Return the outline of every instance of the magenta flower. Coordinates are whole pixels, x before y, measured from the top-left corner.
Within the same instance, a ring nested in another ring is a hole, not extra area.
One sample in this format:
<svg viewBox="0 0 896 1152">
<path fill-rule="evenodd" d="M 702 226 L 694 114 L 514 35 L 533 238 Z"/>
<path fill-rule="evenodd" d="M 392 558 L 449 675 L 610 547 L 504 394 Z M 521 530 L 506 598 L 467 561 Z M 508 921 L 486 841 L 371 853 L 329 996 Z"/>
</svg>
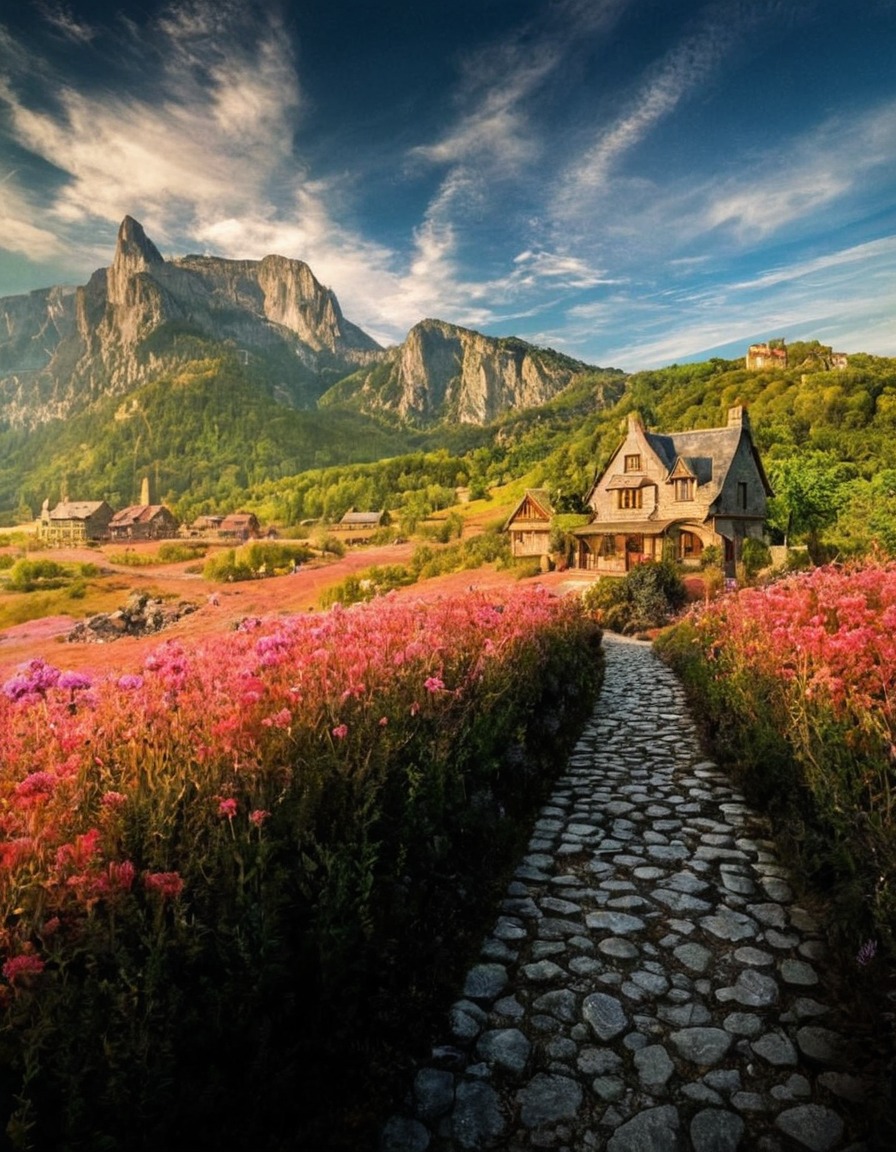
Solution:
<svg viewBox="0 0 896 1152">
<path fill-rule="evenodd" d="M 348 735 L 348 729 L 347 725 L 343 723 L 333 728 L 332 733 L 333 737 L 338 740 L 342 740 Z"/>
<path fill-rule="evenodd" d="M 44 970 L 45 964 L 41 958 L 33 954 L 24 953 L 9 958 L 3 965 L 2 974 L 11 984 L 15 984 L 23 980 L 27 983 L 28 978 L 38 975 Z"/>
<path fill-rule="evenodd" d="M 434 693 L 445 689 L 445 685 L 443 681 L 440 677 L 430 676 L 425 680 L 424 685 L 425 689 L 430 693 Z"/>
<path fill-rule="evenodd" d="M 225 798 L 220 800 L 218 807 L 218 812 L 219 816 L 225 817 L 230 820 L 237 814 L 238 806 L 236 799 L 232 798 Z"/>
<path fill-rule="evenodd" d="M 257 827 L 261 827 L 264 822 L 269 818 L 271 814 L 268 810 L 256 809 L 250 813 L 249 819 L 252 824 Z"/>
</svg>

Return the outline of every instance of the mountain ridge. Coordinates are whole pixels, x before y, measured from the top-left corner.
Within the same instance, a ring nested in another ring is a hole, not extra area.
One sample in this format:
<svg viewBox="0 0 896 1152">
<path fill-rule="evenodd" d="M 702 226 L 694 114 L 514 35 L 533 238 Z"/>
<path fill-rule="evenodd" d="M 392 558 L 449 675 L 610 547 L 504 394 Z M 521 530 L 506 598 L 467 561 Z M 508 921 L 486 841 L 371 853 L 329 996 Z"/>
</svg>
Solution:
<svg viewBox="0 0 896 1152">
<path fill-rule="evenodd" d="M 334 291 L 321 285 L 306 262 L 278 255 L 242 260 L 195 254 L 166 259 L 136 219 L 126 215 L 119 228 L 112 263 L 94 272 L 86 284 L 72 289 L 58 286 L 0 300 L 0 424 L 29 430 L 49 421 L 69 418 L 107 395 L 122 396 L 215 350 L 234 349 L 259 363 L 259 375 L 276 385 L 278 402 L 309 409 L 328 393 L 327 406 L 344 403 L 358 411 L 421 427 L 445 420 L 482 425 L 511 409 L 546 402 L 590 366 L 512 338 L 495 338 L 439 320 L 425 320 L 414 326 L 402 344 L 386 349 L 344 316 Z"/>
</svg>

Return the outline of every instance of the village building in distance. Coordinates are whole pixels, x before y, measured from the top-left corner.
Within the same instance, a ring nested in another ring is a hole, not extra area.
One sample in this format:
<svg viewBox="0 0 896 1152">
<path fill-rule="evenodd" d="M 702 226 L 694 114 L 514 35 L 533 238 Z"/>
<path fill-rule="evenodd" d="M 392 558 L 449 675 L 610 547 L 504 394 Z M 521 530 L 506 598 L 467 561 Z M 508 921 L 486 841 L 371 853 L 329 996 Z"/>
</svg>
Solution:
<svg viewBox="0 0 896 1152">
<path fill-rule="evenodd" d="M 179 521 L 165 505 L 150 504 L 149 481 L 145 477 L 141 489 L 141 503 L 116 511 L 105 501 L 72 501 L 64 498 L 53 509 L 49 509 L 49 500 L 44 501 L 38 526 L 39 537 L 48 543 L 57 546 L 70 546 L 108 540 L 125 542 L 174 538 L 178 534 Z"/>
<path fill-rule="evenodd" d="M 783 338 L 750 345 L 745 358 L 745 366 L 748 371 L 760 371 L 770 369 L 786 369 L 789 365 L 788 349 Z M 834 351 L 830 348 L 817 345 L 819 358 L 823 367 L 829 370 L 842 370 L 848 368 L 848 354 Z"/>
<path fill-rule="evenodd" d="M 42 507 L 38 528 L 40 538 L 50 544 L 58 546 L 74 546 L 108 538 L 110 523 L 114 515 L 112 507 L 104 501 L 78 501 L 62 500 L 53 509 L 49 509 L 49 500 L 45 500 Z"/>
</svg>

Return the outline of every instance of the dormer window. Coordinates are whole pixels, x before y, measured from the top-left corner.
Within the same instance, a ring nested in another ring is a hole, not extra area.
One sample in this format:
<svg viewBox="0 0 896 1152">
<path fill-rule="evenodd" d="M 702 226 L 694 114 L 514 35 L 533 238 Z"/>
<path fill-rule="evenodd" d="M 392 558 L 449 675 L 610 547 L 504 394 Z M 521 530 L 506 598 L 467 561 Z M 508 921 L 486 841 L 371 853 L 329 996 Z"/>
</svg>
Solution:
<svg viewBox="0 0 896 1152">
<path fill-rule="evenodd" d="M 691 476 L 690 477 L 677 478 L 673 481 L 674 487 L 674 499 L 677 501 L 691 501 L 694 497 L 694 480 Z"/>
<path fill-rule="evenodd" d="M 624 456 L 624 473 L 641 472 L 641 454 L 629 454 Z"/>
</svg>

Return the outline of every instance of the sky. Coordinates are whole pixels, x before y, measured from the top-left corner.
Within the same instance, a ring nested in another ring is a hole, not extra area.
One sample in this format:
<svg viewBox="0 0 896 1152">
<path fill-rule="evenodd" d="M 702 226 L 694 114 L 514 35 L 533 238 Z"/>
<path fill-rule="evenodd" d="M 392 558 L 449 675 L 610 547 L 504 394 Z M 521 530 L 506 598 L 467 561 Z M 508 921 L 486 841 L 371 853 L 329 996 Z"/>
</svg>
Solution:
<svg viewBox="0 0 896 1152">
<path fill-rule="evenodd" d="M 590 364 L 632 370 L 743 354 L 749 344 L 770 338 L 817 339 L 839 351 L 896 354 L 896 0 L 268 0 L 15 0 L 0 7 L 0 297 L 85 280 L 112 260 L 118 226 L 126 214 L 138 220 L 167 259 L 195 252 L 247 260 L 275 254 L 303 260 L 336 295 L 344 314 L 384 345 L 398 344 L 416 322 L 431 317 L 557 349 Z"/>
</svg>

